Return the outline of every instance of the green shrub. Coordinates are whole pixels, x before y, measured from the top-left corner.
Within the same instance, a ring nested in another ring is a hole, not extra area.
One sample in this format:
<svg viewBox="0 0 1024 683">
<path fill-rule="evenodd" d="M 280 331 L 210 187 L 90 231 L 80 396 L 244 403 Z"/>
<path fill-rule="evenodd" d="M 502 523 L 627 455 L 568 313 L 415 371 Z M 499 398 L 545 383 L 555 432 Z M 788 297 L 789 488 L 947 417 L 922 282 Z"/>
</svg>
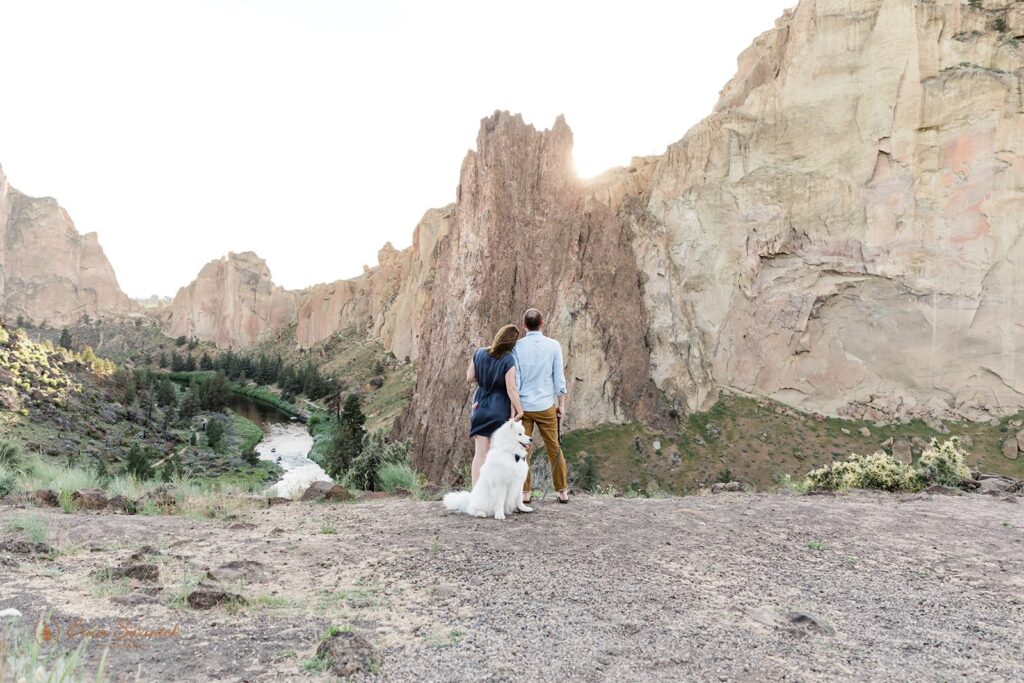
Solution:
<svg viewBox="0 0 1024 683">
<path fill-rule="evenodd" d="M 387 463 L 402 463 L 407 462 L 410 445 L 407 441 L 392 442 L 388 441 L 383 431 L 380 431 L 364 435 L 362 442 L 362 449 L 354 460 L 351 467 L 345 475 L 345 482 L 351 487 L 360 490 L 373 491 L 382 490 L 382 483 L 379 476 L 381 468 Z"/>
<path fill-rule="evenodd" d="M 17 471 L 7 465 L 0 463 L 0 499 L 16 491 L 18 474 Z"/>
<path fill-rule="evenodd" d="M 415 492 L 418 487 L 417 475 L 408 462 L 390 462 L 382 465 L 378 473 L 378 480 L 380 489 L 389 493 L 393 493 L 396 488 L 403 488 Z"/>
<path fill-rule="evenodd" d="M 13 439 L 3 438 L 0 441 L 0 465 L 5 465 L 13 467 L 19 464 L 23 456 L 23 449 L 21 443 Z"/>
<path fill-rule="evenodd" d="M 887 491 L 911 491 L 920 489 L 922 483 L 919 474 L 912 466 L 903 464 L 884 452 L 877 452 L 871 455 L 852 454 L 847 460 L 818 468 L 810 471 L 805 479 L 805 485 L 811 490 L 834 490 L 848 488 L 875 489 Z"/>
<path fill-rule="evenodd" d="M 970 478 L 970 471 L 965 462 L 966 453 L 961 445 L 960 439 L 955 436 L 941 443 L 933 438 L 929 447 L 924 450 L 919 460 L 918 465 L 922 477 L 929 482 L 951 487 L 959 487 L 965 479 Z"/>
<path fill-rule="evenodd" d="M 50 538 L 50 527 L 48 521 L 38 515 L 32 514 L 33 515 L 20 516 L 11 518 L 8 522 L 8 527 L 11 531 L 22 532 L 34 543 L 47 543 Z"/>
<path fill-rule="evenodd" d="M 79 489 L 96 488 L 101 488 L 99 477 L 94 469 L 79 467 L 71 467 L 62 465 L 45 460 L 39 455 L 34 455 L 23 463 L 22 472 L 18 479 L 17 488 L 28 491 L 44 489 L 59 493 L 63 491 L 72 492 Z"/>
</svg>

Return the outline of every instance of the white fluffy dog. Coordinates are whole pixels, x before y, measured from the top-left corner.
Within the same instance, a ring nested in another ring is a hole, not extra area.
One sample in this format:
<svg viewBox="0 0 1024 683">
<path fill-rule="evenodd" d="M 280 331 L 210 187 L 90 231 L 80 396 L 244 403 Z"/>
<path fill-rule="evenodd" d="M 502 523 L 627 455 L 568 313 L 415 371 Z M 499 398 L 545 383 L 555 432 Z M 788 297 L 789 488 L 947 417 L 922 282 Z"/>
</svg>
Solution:
<svg viewBox="0 0 1024 683">
<path fill-rule="evenodd" d="M 460 512 L 478 517 L 492 516 L 500 521 L 517 509 L 521 512 L 533 512 L 522 503 L 522 488 L 527 475 L 526 448 L 532 441 L 519 421 L 509 420 L 495 431 L 491 438 L 491 444 L 477 482 L 471 491 L 450 492 L 444 496 L 443 503 L 448 510 Z"/>
</svg>

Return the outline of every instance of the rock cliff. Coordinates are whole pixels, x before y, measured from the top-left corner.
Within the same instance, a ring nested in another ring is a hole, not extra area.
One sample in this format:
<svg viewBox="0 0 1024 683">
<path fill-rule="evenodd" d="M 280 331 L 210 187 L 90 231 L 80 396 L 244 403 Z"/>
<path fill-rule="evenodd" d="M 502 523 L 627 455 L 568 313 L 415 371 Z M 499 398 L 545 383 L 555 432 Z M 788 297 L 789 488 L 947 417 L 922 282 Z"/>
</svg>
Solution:
<svg viewBox="0 0 1024 683">
<path fill-rule="evenodd" d="M 10 187 L 4 174 L 0 168 L 0 312 L 11 321 L 21 317 L 28 321 L 56 326 L 78 323 L 84 315 L 99 317 L 128 314 L 135 310 L 135 306 L 121 290 L 113 270 L 98 242 L 96 233 L 79 234 L 66 211 L 53 198 L 31 198 Z"/>
<path fill-rule="evenodd" d="M 212 342 L 224 347 L 245 348 L 260 340 L 264 335 L 294 323 L 299 293 L 288 291 L 274 284 L 265 261 L 251 252 L 229 254 L 204 266 L 194 281 L 179 290 L 164 317 L 163 328 L 171 336 L 184 336 Z"/>
<path fill-rule="evenodd" d="M 531 303 L 551 313 L 551 331 L 566 345 L 573 401 L 570 428 L 606 421 L 650 420 L 709 407 L 721 389 L 769 397 L 810 411 L 882 419 L 926 414 L 977 419 L 1010 411 L 1024 403 L 1024 370 L 1019 330 L 1024 326 L 1024 110 L 1022 104 L 1024 13 L 1016 2 L 986 0 L 979 9 L 957 0 L 804 0 L 740 57 L 738 74 L 725 86 L 715 112 L 659 157 L 641 160 L 587 184 L 575 180 L 569 164 L 570 133 L 561 120 L 541 134 L 502 113 L 484 121 L 476 150 L 465 161 L 451 230 L 440 246 L 428 328 L 424 327 L 416 397 L 399 424 L 400 434 L 415 437 L 417 464 L 437 479 L 463 458 L 465 447 L 457 428 L 468 419 L 461 372 L 470 346 Z"/>
<path fill-rule="evenodd" d="M 279 320 L 297 323 L 297 341 L 307 347 L 355 324 L 400 357 L 417 360 L 416 396 L 396 426 L 396 434 L 414 439 L 416 465 L 439 480 L 465 457 L 469 393 L 462 376 L 469 351 L 531 305 L 548 312 L 549 331 L 564 344 L 572 402 L 567 428 L 628 421 L 660 422 L 710 407 L 722 390 L 768 397 L 810 411 L 879 420 L 924 415 L 980 419 L 1024 405 L 1024 363 L 1019 340 L 1024 321 L 1024 230 L 1024 9 L 1009 0 L 983 0 L 977 8 L 958 0 L 804 0 L 744 52 L 713 113 L 660 156 L 642 158 L 591 181 L 578 180 L 571 165 L 572 132 L 561 118 L 542 132 L 501 111 L 483 121 L 476 144 L 463 163 L 455 205 L 426 213 L 410 250 L 382 249 L 379 265 L 360 276 L 295 294 L 294 318 L 283 304 L 278 318 L 267 313 L 194 330 L 198 337 L 242 345 Z M 242 287 L 241 299 L 263 301 Z"/>
</svg>

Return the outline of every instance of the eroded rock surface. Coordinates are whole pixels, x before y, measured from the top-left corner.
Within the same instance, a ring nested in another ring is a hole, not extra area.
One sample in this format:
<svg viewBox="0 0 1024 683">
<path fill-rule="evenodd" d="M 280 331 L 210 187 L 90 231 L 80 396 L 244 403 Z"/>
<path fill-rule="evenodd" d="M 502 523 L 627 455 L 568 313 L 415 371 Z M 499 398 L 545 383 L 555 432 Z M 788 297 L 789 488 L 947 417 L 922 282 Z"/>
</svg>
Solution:
<svg viewBox="0 0 1024 683">
<path fill-rule="evenodd" d="M 34 198 L 23 194 L 10 186 L 0 167 L 0 314 L 12 320 L 20 317 L 30 322 L 60 326 L 78 323 L 83 316 L 100 317 L 132 313 L 136 307 L 119 287 L 115 274 L 98 241 L 96 233 L 79 234 L 67 212 L 52 198 Z"/>
</svg>

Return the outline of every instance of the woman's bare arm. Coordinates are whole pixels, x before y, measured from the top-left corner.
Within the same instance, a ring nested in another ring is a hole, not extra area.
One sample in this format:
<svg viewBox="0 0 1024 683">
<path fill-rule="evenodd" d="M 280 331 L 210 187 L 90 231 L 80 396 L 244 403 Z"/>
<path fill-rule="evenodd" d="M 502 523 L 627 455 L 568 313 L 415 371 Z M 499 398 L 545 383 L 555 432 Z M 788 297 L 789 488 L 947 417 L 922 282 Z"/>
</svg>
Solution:
<svg viewBox="0 0 1024 683">
<path fill-rule="evenodd" d="M 471 385 L 475 383 L 477 379 L 475 372 L 475 366 L 474 359 L 471 357 L 466 373 L 466 378 L 467 384 Z"/>
<path fill-rule="evenodd" d="M 523 411 L 519 394 L 516 383 L 516 370 L 514 366 L 506 372 L 505 379 L 508 394 L 510 398 L 512 406 L 512 419 L 521 420 L 523 416 Z"/>
</svg>

